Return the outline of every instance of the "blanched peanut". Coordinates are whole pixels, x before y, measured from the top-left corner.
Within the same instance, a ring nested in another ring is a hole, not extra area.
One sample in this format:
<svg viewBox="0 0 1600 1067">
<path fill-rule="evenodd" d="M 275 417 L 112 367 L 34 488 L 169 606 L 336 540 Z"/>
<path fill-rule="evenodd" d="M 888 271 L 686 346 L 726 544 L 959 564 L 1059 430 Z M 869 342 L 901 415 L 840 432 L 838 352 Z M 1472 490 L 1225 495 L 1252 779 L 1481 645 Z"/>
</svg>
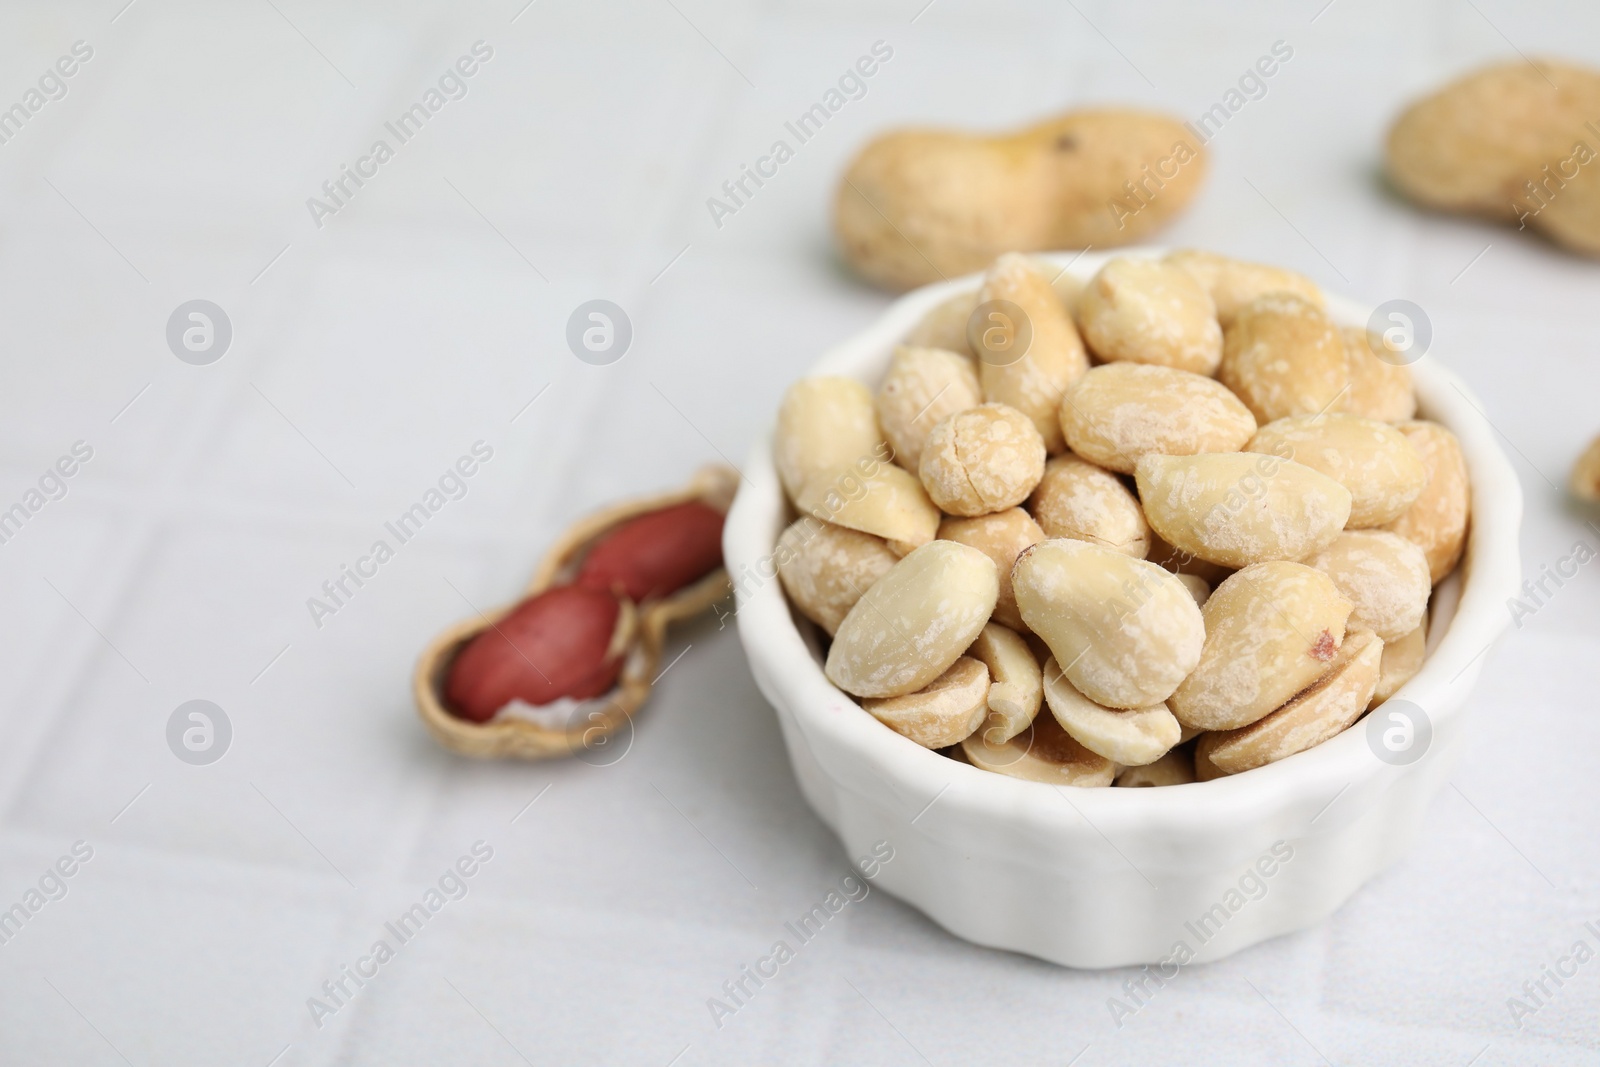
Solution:
<svg viewBox="0 0 1600 1067">
<path fill-rule="evenodd" d="M 1194 575 L 1180 573 L 1176 576 L 1194 598 L 1198 606 L 1203 607 L 1210 594 L 1211 586 L 1203 579 Z"/>
<path fill-rule="evenodd" d="M 1378 355 L 1366 330 L 1355 327 L 1341 327 L 1340 331 L 1345 343 L 1350 389 L 1338 408 L 1348 413 L 1391 423 L 1408 420 L 1414 417 L 1416 406 L 1415 394 L 1409 368 L 1402 364 L 1389 362 Z"/>
<path fill-rule="evenodd" d="M 1155 260 L 1118 257 L 1109 261 L 1085 287 L 1076 304 L 1077 319 L 1088 347 L 1103 361 L 1153 364 L 1210 376 L 1216 369 L 1222 354 L 1222 333 L 1211 296 L 1187 270 Z"/>
<path fill-rule="evenodd" d="M 998 579 L 993 562 L 980 551 L 951 541 L 935 541 L 918 548 L 897 563 L 864 594 L 841 622 L 828 654 L 824 674 L 840 689 L 861 697 L 893 697 L 915 692 L 943 674 L 972 643 L 992 613 L 998 593 Z"/>
<path fill-rule="evenodd" d="M 1030 419 L 1021 412 L 1002 404 L 988 403 L 949 416 L 933 428 L 924 445 L 919 464 L 920 479 L 931 500 L 946 513 L 967 517 L 1002 511 L 1022 503 L 1043 476 L 1046 453 L 1044 442 Z"/>
<path fill-rule="evenodd" d="M 1428 471 L 1428 481 L 1423 491 L 1405 513 L 1384 527 L 1416 543 L 1428 557 L 1432 581 L 1436 584 L 1455 569 L 1464 549 L 1470 509 L 1470 484 L 1465 460 L 1455 435 L 1441 425 L 1429 421 L 1415 420 L 1401 424 L 1398 428 L 1419 452 Z"/>
<path fill-rule="evenodd" d="M 1040 664 L 1024 640 L 1016 632 L 992 622 L 985 626 L 967 653 L 986 665 L 992 682 L 987 695 L 988 717 L 982 725 L 986 740 L 992 744 L 998 744 L 1015 736 L 1027 728 L 1039 711 L 1043 698 L 1043 684 Z"/>
<path fill-rule="evenodd" d="M 1245 447 L 1246 451 L 1269 454 L 1295 460 L 1334 479 L 1350 491 L 1352 500 L 1347 529 L 1373 528 L 1394 520 L 1414 502 L 1426 483 L 1427 472 L 1420 455 L 1403 434 L 1386 423 L 1349 414 L 1329 413 L 1286 417 L 1263 426 Z"/>
<path fill-rule="evenodd" d="M 1259 297 L 1272 292 L 1291 292 L 1320 307 L 1324 305 L 1324 297 L 1314 282 L 1302 275 L 1280 268 L 1230 258 L 1198 250 L 1177 250 L 1165 256 L 1165 262 L 1182 268 L 1192 275 L 1211 296 L 1216 306 L 1216 316 L 1223 327 L 1229 326 L 1244 306 Z"/>
<path fill-rule="evenodd" d="M 950 415 L 976 406 L 982 402 L 981 392 L 972 360 L 955 352 L 933 348 L 901 346 L 896 349 L 888 371 L 874 401 L 878 422 L 894 451 L 894 461 L 912 473 L 917 472 L 924 443 L 934 426 Z"/>
<path fill-rule="evenodd" d="M 1312 747 L 1340 733 L 1365 712 L 1377 683 L 1383 643 L 1376 635 L 1366 630 L 1352 630 L 1326 672 L 1306 689 L 1267 716 L 1243 728 L 1203 735 L 1196 748 L 1219 770 L 1229 775 L 1269 764 Z"/>
<path fill-rule="evenodd" d="M 1187 748 L 1175 748 L 1151 764 L 1126 768 L 1117 775 L 1113 785 L 1120 787 L 1148 787 L 1187 784 L 1196 781 L 1193 753 Z"/>
<path fill-rule="evenodd" d="M 797 609 L 831 636 L 857 599 L 898 561 L 880 538 L 804 516 L 788 527 L 780 537 L 774 554 L 783 588 Z"/>
<path fill-rule="evenodd" d="M 818 519 L 881 537 L 890 542 L 919 546 L 933 539 L 939 522 L 939 511 L 929 499 L 920 481 L 909 472 L 885 462 L 877 462 L 864 474 L 859 467 L 825 469 L 813 474 L 803 485 L 794 500 L 797 509 Z"/>
<path fill-rule="evenodd" d="M 1425 655 L 1427 626 L 1425 621 L 1414 630 L 1395 641 L 1385 642 L 1381 660 L 1379 678 L 1369 707 L 1375 707 L 1391 697 L 1420 670 Z"/>
<path fill-rule="evenodd" d="M 1095 702 L 1111 708 L 1142 708 L 1164 701 L 1198 662 L 1206 631 L 1195 601 L 1174 575 L 1154 565 L 1083 541 L 1056 538 L 1025 549 L 1013 569 L 1013 582 L 1022 619 L 1047 645 L 1072 686 Z"/>
<path fill-rule="evenodd" d="M 1240 309 L 1234 323 L 1225 330 L 1223 357 L 1218 371 L 1221 382 L 1235 392 L 1261 424 L 1296 414 L 1315 414 L 1333 409 L 1348 390 L 1349 380 L 1344 342 L 1336 326 L 1317 305 L 1290 293 L 1273 292 L 1257 298 Z"/>
<path fill-rule="evenodd" d="M 1011 571 L 1017 557 L 1025 548 L 1045 539 L 1045 533 L 1027 512 L 1019 508 L 971 518 L 944 518 L 937 531 L 937 538 L 962 543 L 984 552 L 995 564 L 999 578 L 1000 592 L 993 616 L 996 621 L 1019 631 L 1026 629 L 1017 607 L 1011 579 Z"/>
<path fill-rule="evenodd" d="M 1329 477 L 1295 461 L 1254 453 L 1212 453 L 1186 457 L 1146 455 L 1136 468 L 1136 481 L 1147 518 L 1155 532 L 1171 546 L 1222 566 L 1239 567 L 1266 560 L 1303 558 L 1332 542 L 1347 522 L 1351 497 L 1349 491 Z"/>
<path fill-rule="evenodd" d="M 1044 274 L 1040 272 L 1030 258 L 1016 253 L 1001 256 L 987 274 L 979 303 L 1002 300 L 1012 303 L 1024 314 L 1031 337 L 1026 354 L 1006 364 L 980 358 L 979 372 L 985 399 L 1017 409 L 1033 421 L 1050 453 L 1060 452 L 1064 446 L 1057 414 L 1064 391 L 1089 369 L 1081 338 Z"/>
<path fill-rule="evenodd" d="M 1112 363 L 1093 368 L 1065 394 L 1060 414 L 1065 439 L 1073 452 L 1107 469 L 1121 473 L 1133 473 L 1140 457 L 1150 453 L 1173 455 L 1239 451 L 1256 431 L 1256 421 L 1244 404 L 1224 386 L 1210 378 L 1172 368 L 1131 363 Z"/>
<path fill-rule="evenodd" d="M 1046 465 L 1043 477 L 1029 499 L 1028 506 L 1045 535 L 1051 538 L 1071 538 L 1090 542 L 1137 559 L 1143 559 L 1148 551 L 1150 531 L 1137 499 L 1115 475 L 1075 456 L 1069 454 L 1052 458 Z"/>
<path fill-rule="evenodd" d="M 1012 777 L 1058 785 L 1093 787 L 1109 786 L 1117 773 L 1118 765 L 1089 750 L 1065 733 L 1052 715 L 1040 714 L 1024 732 L 1000 744 L 990 744 L 981 728 L 964 740 L 961 747 L 972 766 Z"/>
<path fill-rule="evenodd" d="M 930 310 L 905 338 L 904 343 L 909 346 L 942 349 L 971 357 L 973 354 L 967 340 L 968 322 L 979 301 L 979 290 L 975 289 L 948 298 Z"/>
<path fill-rule="evenodd" d="M 1203 610 L 1206 635 L 1200 662 L 1171 696 L 1168 706 L 1182 724 L 1206 730 L 1234 729 L 1260 720 L 1325 672 L 1343 641 L 1351 606 L 1327 575 L 1298 563 L 1276 561 L 1252 565 L 1237 572 L 1213 591 Z"/>
<path fill-rule="evenodd" d="M 1179 743 L 1181 728 L 1164 703 L 1133 709 L 1111 709 L 1093 702 L 1076 689 L 1063 675 L 1055 660 L 1051 658 L 1043 667 L 1045 698 L 1052 714 L 1065 732 L 1091 751 L 1126 767 L 1153 763 Z"/>
<path fill-rule="evenodd" d="M 862 707 L 880 721 L 902 735 L 922 746 L 935 749 L 957 744 L 975 731 L 987 714 L 987 696 L 990 686 L 989 669 L 976 660 L 963 656 L 935 680 L 917 692 L 897 697 L 862 700 Z"/>
<path fill-rule="evenodd" d="M 853 379 L 841 377 L 817 377 L 798 380 L 787 390 L 781 405 L 773 444 L 774 460 L 786 493 L 795 500 L 806 482 L 823 470 L 853 467 L 863 460 L 876 461 L 888 458 L 873 409 L 872 395 L 865 385 Z"/>
<path fill-rule="evenodd" d="M 1354 607 L 1347 624 L 1351 630 L 1370 629 L 1385 641 L 1398 640 L 1421 625 L 1431 591 L 1428 561 L 1420 548 L 1396 534 L 1375 530 L 1345 531 L 1330 545 L 1305 562 L 1328 575 Z"/>
</svg>

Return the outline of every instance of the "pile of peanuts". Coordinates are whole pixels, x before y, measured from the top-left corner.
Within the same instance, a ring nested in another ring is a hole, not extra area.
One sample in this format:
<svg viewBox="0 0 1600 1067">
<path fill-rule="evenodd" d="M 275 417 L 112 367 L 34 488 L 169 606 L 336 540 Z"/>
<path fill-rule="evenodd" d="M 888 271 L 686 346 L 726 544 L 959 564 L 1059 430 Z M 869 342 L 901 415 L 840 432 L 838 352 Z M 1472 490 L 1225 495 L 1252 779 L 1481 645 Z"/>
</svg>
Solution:
<svg viewBox="0 0 1600 1067">
<path fill-rule="evenodd" d="M 782 533 L 773 559 L 793 608 L 827 634 L 825 675 L 888 728 L 957 760 L 1012 777 L 1079 786 L 1152 786 L 1202 781 L 1267 765 L 1328 740 L 1397 691 L 1422 665 L 1431 592 L 1460 562 L 1467 533 L 1470 483 L 1459 443 L 1446 427 L 1418 418 L 1409 371 L 1363 331 L 1334 324 L 1315 283 L 1289 271 L 1186 250 L 1159 259 L 1115 258 L 1084 285 L 1025 255 L 1000 256 L 977 289 L 939 304 L 904 338 L 876 392 L 850 377 L 805 378 L 785 394 L 774 442 L 777 471 L 799 518 Z"/>
</svg>

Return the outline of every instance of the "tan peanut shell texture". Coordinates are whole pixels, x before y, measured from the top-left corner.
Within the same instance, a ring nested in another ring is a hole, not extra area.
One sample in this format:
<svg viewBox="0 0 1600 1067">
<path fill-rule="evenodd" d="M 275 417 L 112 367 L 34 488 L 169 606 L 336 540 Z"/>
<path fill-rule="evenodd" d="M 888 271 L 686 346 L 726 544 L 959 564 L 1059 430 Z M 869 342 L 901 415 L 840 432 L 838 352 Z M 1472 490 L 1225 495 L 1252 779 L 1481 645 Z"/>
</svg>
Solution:
<svg viewBox="0 0 1600 1067">
<path fill-rule="evenodd" d="M 1125 245 L 1139 240 L 1181 212 L 1196 194 L 1207 169 L 1206 151 L 1179 120 L 1145 112 L 1107 109 L 1071 112 L 1012 133 L 992 135 L 933 129 L 902 129 L 879 136 L 860 151 L 842 176 L 834 202 L 834 231 L 843 257 L 861 276 L 897 291 L 979 270 L 1007 252 Z"/>
<path fill-rule="evenodd" d="M 1519 59 L 1474 71 L 1409 106 L 1395 121 L 1386 138 L 1386 167 L 1390 180 L 1404 194 L 1427 207 L 1500 219 L 1538 230 L 1560 244 L 1589 255 L 1600 255 L 1600 175 L 1593 164 L 1600 155 L 1600 71 L 1547 59 Z"/>
<path fill-rule="evenodd" d="M 1424 667 L 1432 590 L 1465 558 L 1472 501 L 1468 467 L 1459 442 L 1445 426 L 1420 417 L 1409 371 L 1379 358 L 1365 330 L 1334 323 L 1314 282 L 1274 267 L 1188 250 L 1157 259 L 1117 258 L 1082 286 L 1034 256 L 1006 252 L 989 265 L 979 288 L 933 306 L 894 352 L 875 392 L 851 379 L 821 377 L 792 387 L 781 409 L 774 450 L 793 511 L 773 556 L 794 612 L 822 630 L 826 677 L 884 726 L 935 754 L 992 773 L 1063 786 L 1139 788 L 1205 782 L 1291 757 L 1340 733 L 1397 692 Z M 1574 473 L 1574 493 L 1600 495 L 1600 444 Z M 1020 309 L 1032 341 L 1012 353 L 996 340 Z M 989 301 L 1009 304 L 999 320 L 981 309 Z"/>
</svg>

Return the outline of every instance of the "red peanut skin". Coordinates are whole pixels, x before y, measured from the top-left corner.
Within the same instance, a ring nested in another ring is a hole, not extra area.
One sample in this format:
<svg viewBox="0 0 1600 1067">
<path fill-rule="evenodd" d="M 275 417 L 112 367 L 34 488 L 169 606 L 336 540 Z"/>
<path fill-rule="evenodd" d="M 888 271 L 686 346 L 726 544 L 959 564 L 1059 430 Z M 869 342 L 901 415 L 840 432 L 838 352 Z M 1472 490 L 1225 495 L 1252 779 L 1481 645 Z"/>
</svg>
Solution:
<svg viewBox="0 0 1600 1067">
<path fill-rule="evenodd" d="M 605 659 L 622 608 L 615 596 L 605 590 L 573 586 L 555 587 L 525 601 L 497 624 L 481 632 L 463 647 L 451 666 L 445 689 L 446 704 L 461 718 L 484 723 L 514 698 L 538 707 L 563 697 L 586 699 L 610 692 L 623 665 L 623 655 Z"/>
<path fill-rule="evenodd" d="M 691 501 L 653 511 L 619 524 L 597 541 L 582 562 L 574 584 L 608 591 L 637 602 L 650 598 L 667 596 L 707 575 L 722 565 L 721 538 L 724 515 L 701 502 Z"/>
</svg>

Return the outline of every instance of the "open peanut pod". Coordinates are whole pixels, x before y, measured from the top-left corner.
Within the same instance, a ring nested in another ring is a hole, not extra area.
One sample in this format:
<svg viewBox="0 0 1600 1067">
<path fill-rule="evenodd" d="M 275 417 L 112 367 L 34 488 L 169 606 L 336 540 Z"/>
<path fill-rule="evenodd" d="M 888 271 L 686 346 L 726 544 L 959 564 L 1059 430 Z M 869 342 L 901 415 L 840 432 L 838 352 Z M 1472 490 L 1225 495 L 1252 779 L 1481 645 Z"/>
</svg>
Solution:
<svg viewBox="0 0 1600 1067">
<path fill-rule="evenodd" d="M 453 752 L 475 758 L 541 759 L 566 756 L 604 744 L 617 730 L 629 728 L 631 717 L 645 702 L 658 675 L 663 645 L 669 624 L 703 612 L 729 592 L 727 572 L 720 565 L 661 596 L 649 591 L 631 597 L 619 583 L 614 590 L 619 604 L 605 653 L 608 661 L 621 660 L 613 685 L 599 696 L 564 696 L 536 706 L 515 699 L 494 711 L 475 708 L 470 715 L 450 700 L 453 667 L 475 639 L 491 630 L 504 637 L 499 625 L 539 595 L 587 581 L 586 561 L 598 546 L 605 553 L 608 536 L 653 513 L 695 501 L 725 515 L 737 486 L 738 473 L 724 466 L 707 466 L 680 490 L 620 503 L 577 522 L 543 557 L 521 599 L 483 615 L 455 624 L 436 636 L 420 655 L 413 678 L 417 711 L 434 739 Z M 505 636 L 503 645 L 526 662 L 527 658 Z M 528 666 L 544 677 L 537 663 Z"/>
</svg>

